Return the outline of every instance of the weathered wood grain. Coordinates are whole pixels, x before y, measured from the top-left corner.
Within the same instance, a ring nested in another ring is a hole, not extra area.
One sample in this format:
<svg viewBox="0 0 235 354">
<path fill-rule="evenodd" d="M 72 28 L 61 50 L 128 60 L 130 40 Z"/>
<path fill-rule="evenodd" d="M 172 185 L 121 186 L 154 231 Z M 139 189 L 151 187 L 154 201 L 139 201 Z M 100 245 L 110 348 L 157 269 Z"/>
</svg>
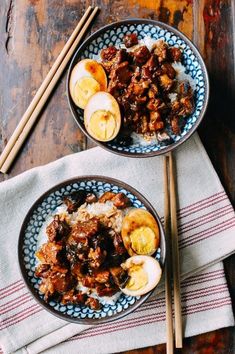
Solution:
<svg viewBox="0 0 235 354">
<path fill-rule="evenodd" d="M 0 29 L 1 33 L 0 52 L 0 149 L 1 152 L 33 96 L 87 6 L 91 4 L 97 5 L 102 9 L 91 30 L 91 32 L 108 23 L 130 17 L 139 17 L 155 19 L 168 23 L 178 28 L 196 43 L 206 62 L 209 72 L 211 87 L 211 96 L 208 111 L 199 132 L 207 151 L 232 202 L 235 202 L 235 124 L 234 113 L 235 103 L 234 29 L 234 0 L 228 0 L 98 0 L 94 1 L 82 0 L 3 0 L 0 7 Z M 65 73 L 39 119 L 31 135 L 26 142 L 9 175 L 11 177 L 29 168 L 52 161 L 62 156 L 93 146 L 91 142 L 86 140 L 74 121 L 68 107 L 66 95 L 66 73 Z M 183 354 L 207 354 L 212 353 L 225 354 L 235 352 L 235 336 L 234 329 L 228 328 L 184 340 Z M 229 286 L 235 308 L 235 256 L 226 259 L 225 266 Z M 126 352 L 126 354 L 146 354 L 165 353 L 165 344 L 153 347 Z M 1 175 L 0 181 L 9 177 Z"/>
<path fill-rule="evenodd" d="M 233 24 L 234 20 L 233 1 L 225 0 L 207 0 L 199 1 L 195 11 L 198 20 L 195 24 L 194 41 L 198 46 L 206 62 L 209 73 L 211 93 L 210 94 L 210 102 L 206 116 L 199 130 L 202 139 L 208 153 L 218 173 L 220 178 L 228 193 L 232 202 L 235 203 L 235 122 L 234 118 L 235 106 L 235 89 L 234 82 L 235 78 L 234 55 L 234 31 Z"/>
<path fill-rule="evenodd" d="M 1 20 L 0 27 L 3 34 L 0 47 L 1 65 L 0 79 L 1 85 L 1 98 L 0 113 L 1 117 L 0 132 L 0 150 L 2 150 L 33 96 L 51 66 L 83 13 L 85 5 L 79 2 L 70 1 L 69 7 L 66 2 L 50 1 L 43 1 L 11 0 L 4 3 L 0 10 Z M 78 129 L 72 117 L 67 103 L 65 82 L 66 74 L 57 87 L 31 135 L 25 144 L 21 153 L 18 157 L 10 174 L 12 176 L 32 167 L 52 161 L 60 157 L 73 152 L 83 150 L 85 143 L 84 136 Z"/>
<path fill-rule="evenodd" d="M 199 131 L 202 141 L 227 192 L 233 205 L 235 205 L 235 121 L 234 117 L 235 109 L 235 84 L 234 31 L 234 2 L 227 0 L 204 0 L 199 2 L 195 9 L 196 19 L 195 24 L 194 41 L 198 46 L 205 60 L 208 69 L 210 81 L 210 101 L 207 113 Z M 235 312 L 235 255 L 225 260 L 224 264 L 230 291 L 233 301 L 233 307 Z"/>
</svg>

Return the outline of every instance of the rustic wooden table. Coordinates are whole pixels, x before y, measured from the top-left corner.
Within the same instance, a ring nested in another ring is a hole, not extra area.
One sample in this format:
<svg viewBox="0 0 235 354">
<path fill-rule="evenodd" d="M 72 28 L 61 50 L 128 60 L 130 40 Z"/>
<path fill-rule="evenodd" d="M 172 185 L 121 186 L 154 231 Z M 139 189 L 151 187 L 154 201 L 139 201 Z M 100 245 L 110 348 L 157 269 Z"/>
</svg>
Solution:
<svg viewBox="0 0 235 354">
<path fill-rule="evenodd" d="M 199 130 L 202 140 L 218 174 L 232 202 L 235 203 L 235 117 L 235 94 L 234 38 L 235 33 L 234 8 L 234 0 L 98 0 L 92 3 L 100 7 L 101 11 L 92 28 L 93 31 L 108 23 L 129 17 L 138 17 L 156 19 L 170 24 L 182 31 L 196 44 L 205 60 L 209 72 L 211 87 L 211 96 L 206 116 Z M 87 0 L 3 0 L 0 7 L 0 27 L 1 31 L 0 52 L 0 151 L 1 152 L 17 123 L 26 109 L 40 84 L 84 11 L 91 1 Z M 79 130 L 71 115 L 67 102 L 65 85 L 66 77 L 65 73 L 39 119 L 32 133 L 26 142 L 13 167 L 8 175 L 0 175 L 0 182 L 33 167 L 50 162 L 68 154 L 88 148 L 92 145 Z M 181 353 L 213 353 L 222 354 L 235 353 L 235 328 L 227 328 L 184 340 L 184 348 Z M 235 311 L 235 255 L 224 261 L 227 278 Z M 165 353 L 165 344 L 154 347 L 132 351 L 127 353 Z"/>
</svg>

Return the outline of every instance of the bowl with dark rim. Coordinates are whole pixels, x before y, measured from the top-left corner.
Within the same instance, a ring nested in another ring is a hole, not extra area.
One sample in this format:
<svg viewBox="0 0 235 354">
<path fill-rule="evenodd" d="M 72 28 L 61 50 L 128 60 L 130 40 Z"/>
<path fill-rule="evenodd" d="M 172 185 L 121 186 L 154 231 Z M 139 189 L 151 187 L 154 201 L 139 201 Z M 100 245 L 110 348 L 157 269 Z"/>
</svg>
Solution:
<svg viewBox="0 0 235 354">
<path fill-rule="evenodd" d="M 164 23 L 158 21 L 146 19 L 127 19 L 107 25 L 101 28 L 84 41 L 73 56 L 68 72 L 67 81 L 67 92 L 68 102 L 73 116 L 79 127 L 86 136 L 105 149 L 117 154 L 130 157 L 148 157 L 160 155 L 171 151 L 187 140 L 195 131 L 203 118 L 208 104 L 209 94 L 209 81 L 206 67 L 202 58 L 198 50 L 190 40 L 182 33 L 178 30 Z M 169 130 L 170 139 L 167 143 L 158 141 L 158 142 L 147 144 L 133 142 L 128 145 L 122 145 L 117 137 L 113 140 L 105 143 L 95 140 L 85 129 L 83 117 L 83 110 L 77 107 L 72 100 L 69 90 L 69 82 L 72 70 L 79 61 L 86 58 L 92 59 L 97 57 L 102 49 L 112 45 L 119 47 L 122 42 L 123 36 L 134 32 L 138 35 L 138 39 L 142 39 L 147 36 L 157 40 L 162 39 L 170 46 L 181 48 L 183 55 L 182 63 L 186 69 L 186 73 L 190 75 L 195 81 L 195 88 L 194 95 L 195 107 L 194 111 L 186 120 L 186 122 L 179 135 L 175 135 Z"/>
<path fill-rule="evenodd" d="M 136 297 L 126 295 L 122 293 L 114 305 L 105 305 L 99 310 L 93 310 L 86 306 L 72 305 L 63 305 L 60 301 L 53 300 L 45 302 L 43 294 L 39 292 L 40 278 L 35 277 L 35 270 L 38 263 L 35 253 L 39 247 L 40 231 L 44 223 L 57 207 L 61 204 L 64 197 L 80 190 L 96 193 L 98 196 L 107 191 L 111 191 L 115 193 L 122 192 L 129 198 L 133 207 L 146 209 L 152 214 L 158 223 L 160 234 L 160 241 L 159 248 L 153 256 L 158 260 L 162 268 L 164 267 L 165 257 L 165 238 L 164 231 L 159 216 L 152 206 L 145 197 L 132 187 L 118 180 L 101 176 L 83 176 L 67 180 L 57 185 L 50 189 L 37 199 L 28 212 L 23 222 L 20 233 L 18 244 L 18 259 L 23 279 L 30 292 L 40 305 L 45 309 L 54 315 L 64 320 L 71 322 L 85 324 L 98 324 L 115 320 L 120 318 L 132 312 L 148 299 L 153 290 L 145 295 Z"/>
</svg>

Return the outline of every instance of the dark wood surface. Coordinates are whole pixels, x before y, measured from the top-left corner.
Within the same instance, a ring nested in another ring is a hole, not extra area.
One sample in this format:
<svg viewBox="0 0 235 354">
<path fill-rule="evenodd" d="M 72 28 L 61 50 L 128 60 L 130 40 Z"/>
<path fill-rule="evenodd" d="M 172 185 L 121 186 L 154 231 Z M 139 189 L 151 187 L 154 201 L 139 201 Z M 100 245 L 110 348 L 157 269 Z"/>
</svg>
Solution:
<svg viewBox="0 0 235 354">
<path fill-rule="evenodd" d="M 141 17 L 161 20 L 174 26 L 186 34 L 198 47 L 205 60 L 209 72 L 211 87 L 211 96 L 206 116 L 199 130 L 200 135 L 215 168 L 233 204 L 235 200 L 235 86 L 234 35 L 235 23 L 234 0 L 228 0 L 98 0 L 91 3 L 100 6 L 101 11 L 92 27 L 92 31 L 110 22 L 129 17 Z M 1 32 L 0 51 L 0 151 L 1 152 L 36 91 L 90 1 L 80 0 L 2 0 L 0 8 L 0 28 Z M 70 113 L 66 97 L 65 73 L 40 117 L 8 175 L 0 175 L 0 182 L 33 167 L 52 161 L 68 154 L 88 148 L 92 145 L 79 130 Z M 235 353 L 235 328 L 227 328 L 184 340 L 184 349 L 180 352 L 194 354 L 224 354 Z M 232 256 L 223 262 L 235 311 L 235 256 Z M 134 354 L 165 353 L 165 344 L 159 346 L 128 352 Z"/>
</svg>

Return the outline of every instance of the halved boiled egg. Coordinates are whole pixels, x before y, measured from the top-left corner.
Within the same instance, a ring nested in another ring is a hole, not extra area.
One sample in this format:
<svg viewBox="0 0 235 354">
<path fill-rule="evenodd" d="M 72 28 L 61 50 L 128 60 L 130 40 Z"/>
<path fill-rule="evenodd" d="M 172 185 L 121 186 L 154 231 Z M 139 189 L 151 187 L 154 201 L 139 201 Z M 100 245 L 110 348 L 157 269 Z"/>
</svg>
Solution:
<svg viewBox="0 0 235 354">
<path fill-rule="evenodd" d="M 90 59 L 83 59 L 77 64 L 75 66 L 72 71 L 69 83 L 69 88 L 71 96 L 75 104 L 80 108 L 84 109 L 90 97 L 94 94 L 99 91 L 105 91 L 107 87 L 107 79 L 106 74 L 101 64 L 94 60 Z"/>
<path fill-rule="evenodd" d="M 121 233 L 124 245 L 130 255 L 152 255 L 157 249 L 159 245 L 159 229 L 158 224 L 152 214 L 145 210 L 137 208 L 133 208 L 126 215 L 123 220 Z"/>
<path fill-rule="evenodd" d="M 154 289 L 159 282 L 162 274 L 162 270 L 158 261 L 154 258 L 150 256 L 140 255 L 137 256 L 133 256 L 127 259 L 121 266 L 127 271 L 130 278 L 129 279 L 124 288 L 120 290 L 127 295 L 134 296 L 138 296 L 143 295 Z"/>
<path fill-rule="evenodd" d="M 119 106 L 115 98 L 109 93 L 100 91 L 93 95 L 89 100 L 85 108 L 84 113 L 84 120 L 85 126 L 89 134 L 94 138 L 99 141 L 105 142 L 114 139 L 117 135 L 120 129 L 121 125 L 121 116 Z"/>
</svg>

